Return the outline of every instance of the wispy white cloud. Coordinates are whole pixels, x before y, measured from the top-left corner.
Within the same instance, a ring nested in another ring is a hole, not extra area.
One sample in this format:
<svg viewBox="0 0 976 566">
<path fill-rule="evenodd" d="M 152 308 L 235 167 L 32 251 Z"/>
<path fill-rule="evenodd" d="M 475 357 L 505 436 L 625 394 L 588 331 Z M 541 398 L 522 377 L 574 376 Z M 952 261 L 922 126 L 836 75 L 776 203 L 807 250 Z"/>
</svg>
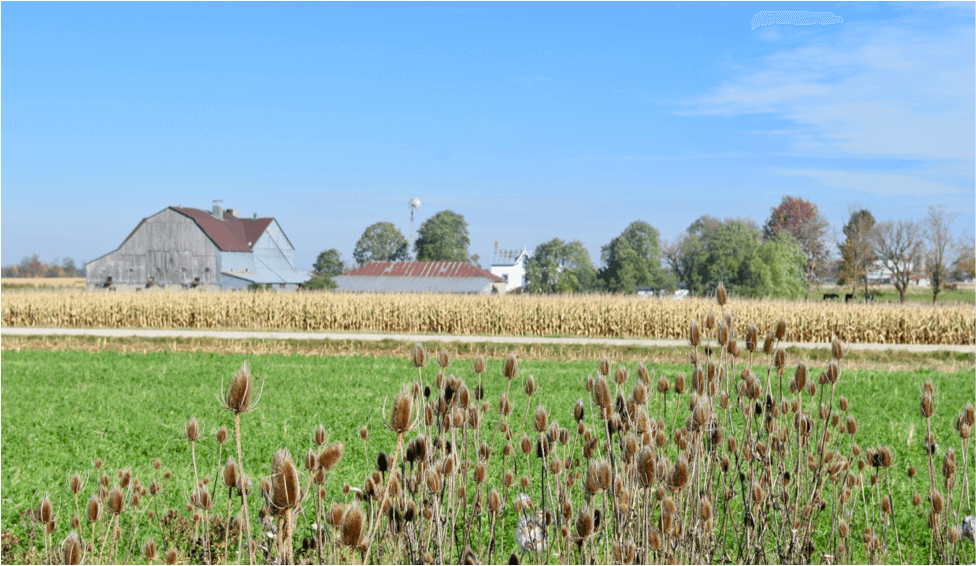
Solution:
<svg viewBox="0 0 976 566">
<path fill-rule="evenodd" d="M 943 195 L 963 193 L 973 188 L 966 189 L 950 182 L 939 181 L 924 174 L 894 172 L 864 171 L 783 169 L 774 172 L 784 175 L 808 177 L 818 179 L 824 186 L 885 196 L 930 195 Z"/>
<path fill-rule="evenodd" d="M 932 167 L 911 173 L 796 170 L 783 174 L 800 174 L 817 178 L 826 185 L 882 194 L 944 194 L 956 192 L 973 178 L 974 132 L 976 128 L 976 68 L 973 49 L 974 31 L 972 24 L 949 17 L 947 25 L 937 30 L 907 23 L 908 14 L 890 23 L 864 22 L 846 24 L 835 33 L 821 34 L 816 40 L 746 63 L 740 72 L 705 95 L 686 101 L 682 114 L 730 116 L 764 114 L 785 119 L 796 127 L 766 132 L 787 144 L 784 148 L 800 156 L 859 158 L 916 159 L 939 165 L 940 174 Z M 959 173 L 946 179 L 948 171 Z"/>
<path fill-rule="evenodd" d="M 779 24 L 798 25 L 826 25 L 843 23 L 843 18 L 830 12 L 788 11 L 760 11 L 752 18 L 751 29 L 763 26 Z"/>
</svg>

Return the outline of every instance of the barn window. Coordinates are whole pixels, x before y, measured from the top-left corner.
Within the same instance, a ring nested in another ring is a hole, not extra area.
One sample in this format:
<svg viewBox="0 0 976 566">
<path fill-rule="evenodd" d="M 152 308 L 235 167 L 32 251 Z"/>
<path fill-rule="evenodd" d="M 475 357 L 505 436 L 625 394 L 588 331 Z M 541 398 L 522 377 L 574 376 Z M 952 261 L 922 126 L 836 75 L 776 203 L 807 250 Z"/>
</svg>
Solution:
<svg viewBox="0 0 976 566">
<path fill-rule="evenodd" d="M 210 271 L 209 266 L 208 268 L 205 268 L 205 273 L 211 272 Z"/>
<path fill-rule="evenodd" d="M 285 289 L 286 288 L 286 284 L 280 284 L 279 288 L 281 289 Z"/>
</svg>

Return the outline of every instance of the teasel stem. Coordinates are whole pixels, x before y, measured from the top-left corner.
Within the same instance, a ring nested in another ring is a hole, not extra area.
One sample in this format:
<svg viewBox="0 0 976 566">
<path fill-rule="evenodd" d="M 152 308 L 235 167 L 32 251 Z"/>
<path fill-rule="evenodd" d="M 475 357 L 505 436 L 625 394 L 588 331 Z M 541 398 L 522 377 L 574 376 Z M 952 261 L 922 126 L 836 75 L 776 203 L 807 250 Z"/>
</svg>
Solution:
<svg viewBox="0 0 976 566">
<path fill-rule="evenodd" d="M 251 542 L 251 530 L 249 512 L 247 502 L 247 498 L 249 491 L 245 478 L 245 472 L 243 466 L 240 421 L 240 412 L 234 411 L 236 444 L 241 481 L 242 507 L 242 520 L 247 543 L 248 559 L 248 565 L 254 565 L 254 554 Z"/>
<path fill-rule="evenodd" d="M 226 565 L 228 556 L 230 554 L 229 549 L 229 542 L 230 522 L 231 514 L 232 492 L 233 487 L 228 487 L 228 494 L 227 517 L 225 525 L 225 538 L 224 551 L 222 563 Z"/>
<path fill-rule="evenodd" d="M 397 462 L 404 443 L 405 431 L 398 431 L 397 438 L 394 454 L 389 467 L 391 473 L 386 476 L 386 480 L 384 484 L 383 497 L 388 497 L 388 488 L 393 475 L 392 471 L 396 469 Z M 382 522 L 382 511 L 383 503 L 381 500 L 378 505 L 376 515 L 372 518 L 372 522 L 369 533 L 367 535 L 365 540 L 369 543 L 362 560 L 364 564 L 367 563 L 373 546 L 371 543 L 378 529 L 378 525 Z M 406 489 L 404 485 L 401 489 Z"/>
</svg>

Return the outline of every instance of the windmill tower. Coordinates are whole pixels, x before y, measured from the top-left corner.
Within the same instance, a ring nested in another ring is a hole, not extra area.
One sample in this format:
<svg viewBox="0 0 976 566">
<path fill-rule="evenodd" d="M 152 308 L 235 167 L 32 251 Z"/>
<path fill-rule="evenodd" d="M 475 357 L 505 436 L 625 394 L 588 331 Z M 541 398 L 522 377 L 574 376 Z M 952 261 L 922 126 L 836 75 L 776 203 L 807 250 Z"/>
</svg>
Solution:
<svg viewBox="0 0 976 566">
<path fill-rule="evenodd" d="M 420 208 L 421 202 L 418 198 L 412 198 L 408 203 L 410 210 L 410 239 L 409 241 L 411 245 L 415 241 L 414 220 L 414 212 Z"/>
</svg>

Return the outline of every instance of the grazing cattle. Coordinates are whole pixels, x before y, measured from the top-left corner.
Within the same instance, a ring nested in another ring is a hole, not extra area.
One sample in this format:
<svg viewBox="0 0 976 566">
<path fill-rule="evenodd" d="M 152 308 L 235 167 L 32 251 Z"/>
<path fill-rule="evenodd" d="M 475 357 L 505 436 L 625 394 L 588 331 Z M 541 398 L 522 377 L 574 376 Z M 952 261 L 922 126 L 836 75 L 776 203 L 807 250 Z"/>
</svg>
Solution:
<svg viewBox="0 0 976 566">
<path fill-rule="evenodd" d="M 823 296 L 823 300 L 838 299 L 839 299 L 839 295 L 835 293 L 825 293 Z"/>
<path fill-rule="evenodd" d="M 853 293 L 847 293 L 849 294 L 845 294 L 845 303 L 849 302 L 855 298 L 855 294 Z"/>
</svg>

